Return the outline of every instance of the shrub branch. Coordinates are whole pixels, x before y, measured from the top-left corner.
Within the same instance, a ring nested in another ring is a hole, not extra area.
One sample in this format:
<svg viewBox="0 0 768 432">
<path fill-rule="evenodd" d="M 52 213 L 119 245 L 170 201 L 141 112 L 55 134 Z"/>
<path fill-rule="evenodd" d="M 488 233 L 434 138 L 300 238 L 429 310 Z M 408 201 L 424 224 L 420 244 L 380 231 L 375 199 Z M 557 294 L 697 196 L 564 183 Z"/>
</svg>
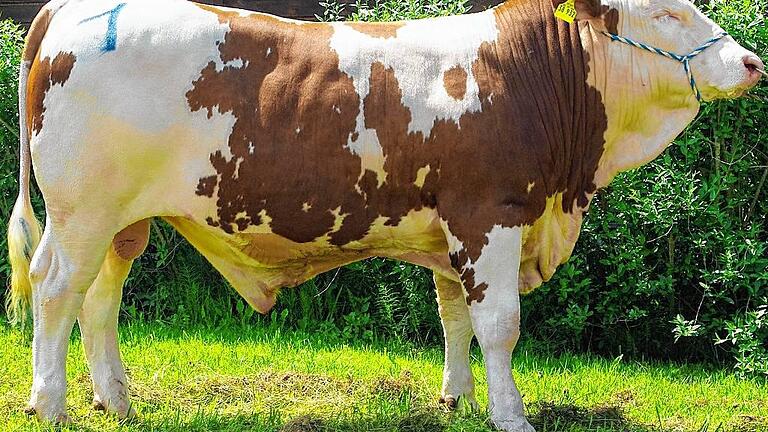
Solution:
<svg viewBox="0 0 768 432">
<path fill-rule="evenodd" d="M 12 128 L 0 115 L 0 124 L 1 124 L 10 132 L 15 136 L 17 140 L 20 139 L 19 133 L 16 129 Z"/>
</svg>

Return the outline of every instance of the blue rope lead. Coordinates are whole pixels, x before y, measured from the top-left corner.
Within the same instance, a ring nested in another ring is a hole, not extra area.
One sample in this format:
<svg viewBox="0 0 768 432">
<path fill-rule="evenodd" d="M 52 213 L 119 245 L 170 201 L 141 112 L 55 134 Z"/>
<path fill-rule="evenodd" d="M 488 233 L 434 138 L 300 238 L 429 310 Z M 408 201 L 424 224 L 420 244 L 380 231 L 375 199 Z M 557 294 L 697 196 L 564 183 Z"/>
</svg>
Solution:
<svg viewBox="0 0 768 432">
<path fill-rule="evenodd" d="M 728 35 L 728 32 L 723 32 L 707 41 L 703 44 L 686 55 L 682 56 L 668 51 L 641 43 L 628 38 L 607 32 L 601 32 L 613 41 L 618 41 L 629 45 L 638 48 L 657 54 L 682 63 L 689 80 L 690 85 L 695 95 L 698 102 L 702 103 L 702 95 L 697 85 L 692 71 L 690 65 L 689 61 Z"/>
</svg>

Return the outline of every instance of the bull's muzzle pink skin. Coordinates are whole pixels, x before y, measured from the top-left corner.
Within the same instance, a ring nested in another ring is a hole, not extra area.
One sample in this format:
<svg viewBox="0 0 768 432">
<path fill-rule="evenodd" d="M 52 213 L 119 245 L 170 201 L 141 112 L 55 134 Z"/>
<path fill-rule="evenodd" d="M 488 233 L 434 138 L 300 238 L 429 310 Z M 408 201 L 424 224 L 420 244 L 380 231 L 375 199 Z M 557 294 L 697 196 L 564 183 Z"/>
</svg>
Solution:
<svg viewBox="0 0 768 432">
<path fill-rule="evenodd" d="M 762 76 L 768 77 L 768 73 L 765 72 L 765 64 L 760 58 L 753 54 L 749 54 L 744 57 L 743 60 L 744 65 L 747 70 L 747 84 L 750 88 L 757 84 Z"/>
</svg>

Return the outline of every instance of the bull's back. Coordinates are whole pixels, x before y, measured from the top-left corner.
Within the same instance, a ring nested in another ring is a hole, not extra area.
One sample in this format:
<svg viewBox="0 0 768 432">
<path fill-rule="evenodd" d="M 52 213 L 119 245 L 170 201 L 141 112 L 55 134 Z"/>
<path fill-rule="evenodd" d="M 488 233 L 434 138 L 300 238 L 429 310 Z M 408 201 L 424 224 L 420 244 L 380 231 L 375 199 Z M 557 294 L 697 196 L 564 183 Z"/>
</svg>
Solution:
<svg viewBox="0 0 768 432">
<path fill-rule="evenodd" d="M 88 176 L 78 184 L 81 193 L 67 185 L 71 201 L 80 202 L 95 190 L 109 190 L 117 201 L 133 201 L 134 217 L 162 214 L 192 216 L 203 221 L 214 215 L 225 231 L 243 221 L 236 217 L 248 202 L 267 200 L 287 213 L 312 202 L 311 195 L 322 192 L 339 204 L 349 192 L 355 193 L 354 183 L 361 172 L 359 157 L 345 148 L 355 126 L 359 103 L 351 78 L 342 72 L 329 44 L 333 31 L 331 25 L 292 21 L 266 15 L 200 5 L 180 0 L 155 1 L 141 0 L 116 1 L 72 0 L 54 17 L 35 62 L 29 87 L 36 167 L 42 172 L 41 187 L 56 196 L 67 179 Z M 309 213 L 324 221 L 332 220 L 326 209 L 316 208 Z M 239 201 L 229 215 L 216 201 Z M 211 177 L 220 177 L 215 197 L 211 188 Z M 282 211 L 270 207 L 269 213 Z"/>
</svg>

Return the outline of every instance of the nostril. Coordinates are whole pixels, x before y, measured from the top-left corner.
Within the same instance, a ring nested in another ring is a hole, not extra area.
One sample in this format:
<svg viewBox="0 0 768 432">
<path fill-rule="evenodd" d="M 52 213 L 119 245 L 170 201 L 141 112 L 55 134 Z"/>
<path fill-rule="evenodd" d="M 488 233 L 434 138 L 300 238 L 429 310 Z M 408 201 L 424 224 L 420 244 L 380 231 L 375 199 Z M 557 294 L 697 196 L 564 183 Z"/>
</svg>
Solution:
<svg viewBox="0 0 768 432">
<path fill-rule="evenodd" d="M 751 54 L 743 57 L 743 63 L 747 70 L 751 73 L 758 72 L 765 75 L 765 66 L 763 62 L 760 58 L 755 55 Z"/>
</svg>

